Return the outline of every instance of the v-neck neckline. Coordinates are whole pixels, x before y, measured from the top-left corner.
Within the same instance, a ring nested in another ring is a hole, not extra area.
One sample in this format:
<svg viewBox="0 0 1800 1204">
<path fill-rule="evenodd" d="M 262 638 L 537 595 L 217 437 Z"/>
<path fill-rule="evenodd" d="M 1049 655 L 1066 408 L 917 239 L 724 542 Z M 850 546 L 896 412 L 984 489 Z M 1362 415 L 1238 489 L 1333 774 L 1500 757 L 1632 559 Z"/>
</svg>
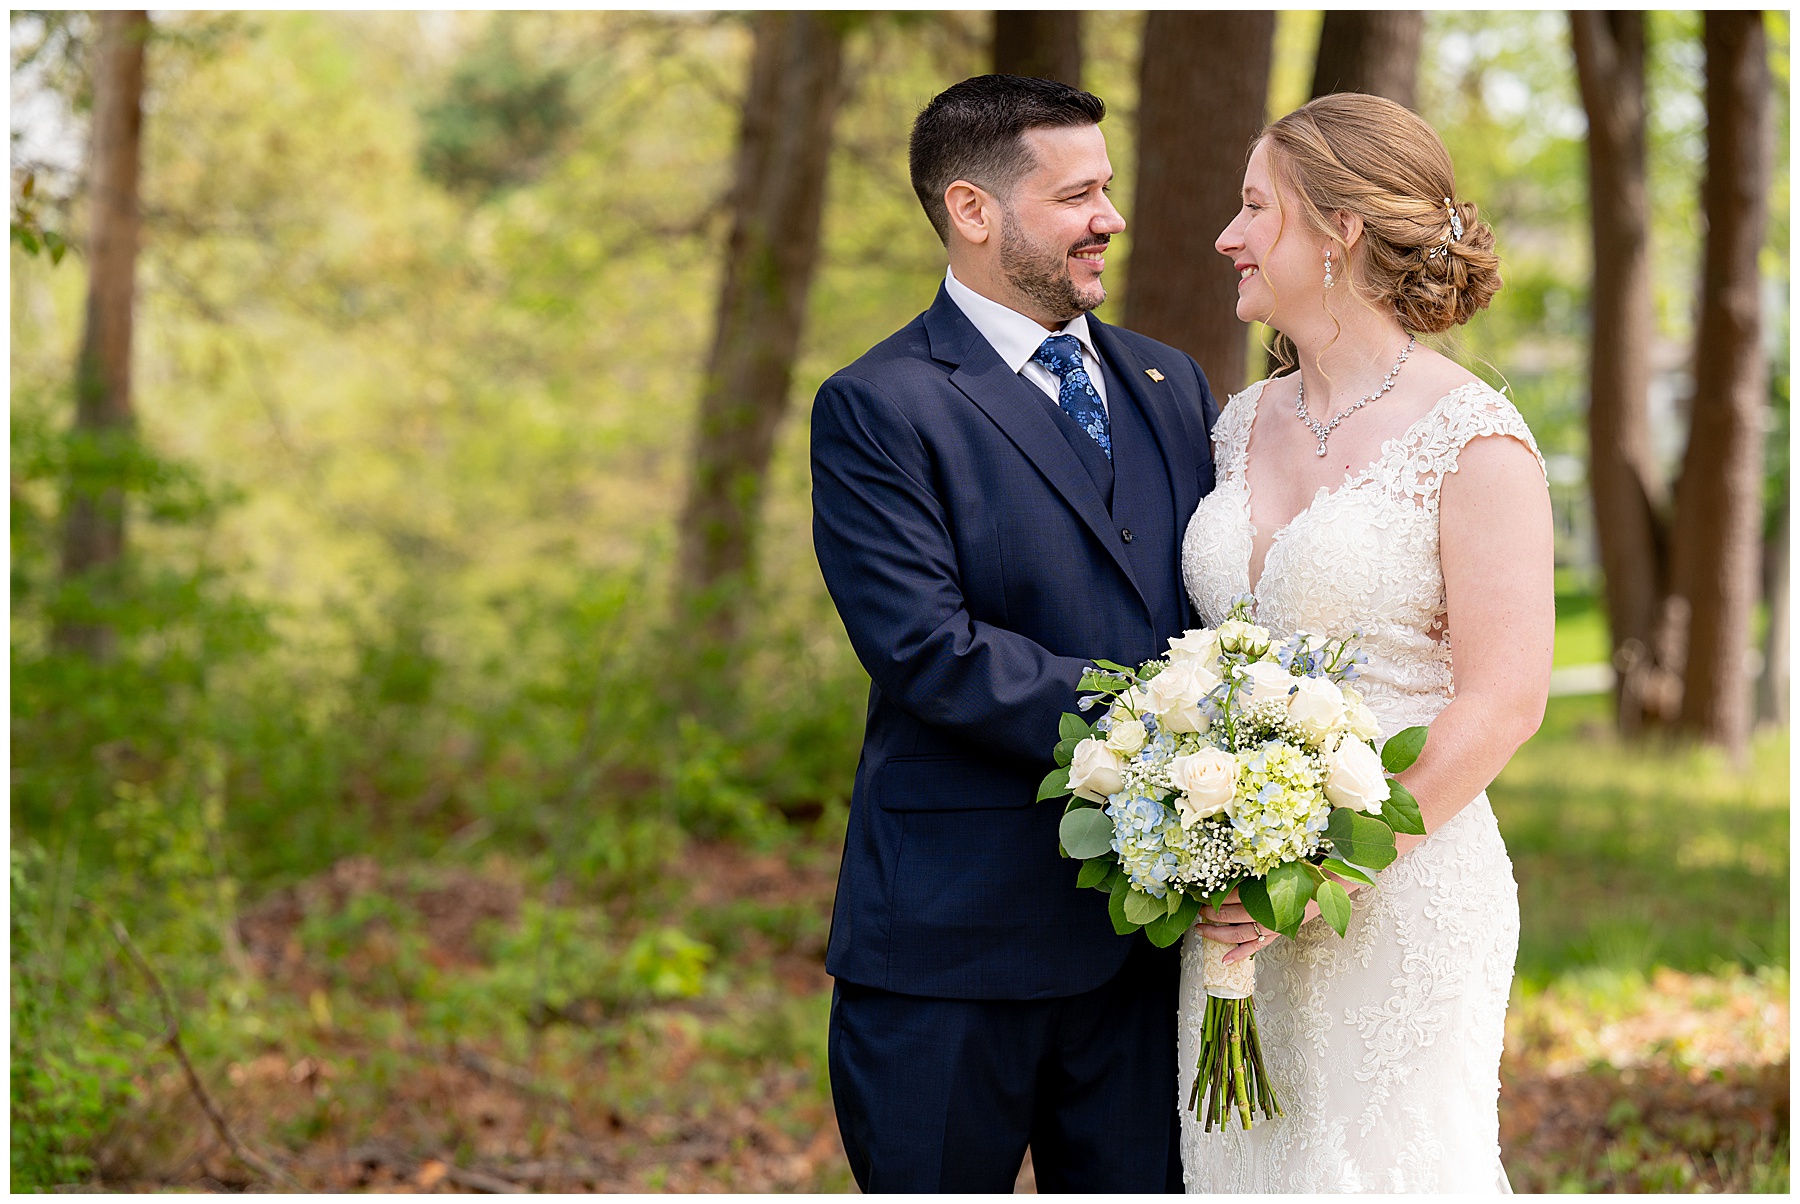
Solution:
<svg viewBox="0 0 1800 1204">
<path fill-rule="evenodd" d="M 1427 411 L 1396 436 L 1384 441 L 1377 455 L 1362 468 L 1349 474 L 1335 487 L 1321 486 L 1304 506 L 1273 532 L 1263 553 L 1261 565 L 1255 564 L 1258 531 L 1254 510 L 1254 498 L 1249 475 L 1250 453 L 1262 396 L 1268 384 L 1277 378 L 1270 377 L 1260 382 L 1253 396 L 1249 397 L 1250 411 L 1245 427 L 1243 448 L 1238 473 L 1244 497 L 1245 518 L 1250 528 L 1250 548 L 1244 571 L 1247 591 L 1260 598 L 1260 588 L 1267 569 L 1269 558 L 1288 531 L 1322 504 L 1364 483 L 1382 463 L 1409 440 L 1413 432 L 1436 416 L 1439 411 L 1454 395 L 1483 383 L 1478 381 L 1465 382 L 1442 395 Z M 1252 582 L 1251 571 L 1254 567 L 1256 571 Z"/>
</svg>

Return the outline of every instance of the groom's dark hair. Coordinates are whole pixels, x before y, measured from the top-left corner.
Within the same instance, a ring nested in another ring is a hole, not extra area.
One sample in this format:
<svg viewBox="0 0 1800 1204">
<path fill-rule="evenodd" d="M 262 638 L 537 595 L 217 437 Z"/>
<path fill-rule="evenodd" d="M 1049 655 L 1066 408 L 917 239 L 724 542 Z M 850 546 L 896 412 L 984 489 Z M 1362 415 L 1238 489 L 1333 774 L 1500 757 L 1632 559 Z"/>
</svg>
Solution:
<svg viewBox="0 0 1800 1204">
<path fill-rule="evenodd" d="M 916 117 L 911 133 L 909 163 L 912 186 L 941 240 L 947 245 L 951 226 L 943 195 L 949 184 L 961 178 L 1001 197 L 1035 162 L 1022 136 L 1028 129 L 1096 125 L 1105 117 L 1105 103 L 1092 94 L 1055 81 L 993 73 L 966 79 L 935 96 Z"/>
</svg>

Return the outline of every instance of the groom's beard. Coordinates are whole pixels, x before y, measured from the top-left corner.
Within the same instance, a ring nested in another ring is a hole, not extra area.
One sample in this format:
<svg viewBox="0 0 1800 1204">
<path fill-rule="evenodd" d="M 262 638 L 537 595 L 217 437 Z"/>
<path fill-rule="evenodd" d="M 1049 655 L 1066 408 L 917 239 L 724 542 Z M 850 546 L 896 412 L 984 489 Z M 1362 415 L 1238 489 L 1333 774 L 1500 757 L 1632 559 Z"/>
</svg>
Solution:
<svg viewBox="0 0 1800 1204">
<path fill-rule="evenodd" d="M 1019 231 L 1017 221 L 1008 213 L 1002 226 L 1000 248 L 1000 268 L 1010 284 L 1023 295 L 1057 318 L 1067 320 L 1096 308 L 1106 299 L 1105 289 L 1096 282 L 1091 293 L 1085 294 L 1077 288 L 1069 270 L 1067 256 L 1078 247 L 1105 246 L 1109 240 L 1107 236 L 1090 236 L 1074 246 L 1059 249 L 1031 242 Z"/>
</svg>

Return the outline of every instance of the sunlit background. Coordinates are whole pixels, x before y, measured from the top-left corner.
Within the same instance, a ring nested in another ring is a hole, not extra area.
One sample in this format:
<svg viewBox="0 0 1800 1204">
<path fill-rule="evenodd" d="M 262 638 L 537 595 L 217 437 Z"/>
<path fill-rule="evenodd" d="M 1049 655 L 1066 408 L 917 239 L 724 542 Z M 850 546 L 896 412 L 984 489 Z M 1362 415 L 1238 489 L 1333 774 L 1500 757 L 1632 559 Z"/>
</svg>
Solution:
<svg viewBox="0 0 1800 1204">
<path fill-rule="evenodd" d="M 931 303 L 944 258 L 905 177 L 910 118 L 936 90 L 990 68 L 990 13 L 860 15 L 848 27 L 817 274 L 758 515 L 757 563 L 728 655 L 696 656 L 677 601 L 675 555 L 725 257 L 752 19 L 711 13 L 154 14 L 146 57 L 133 372 L 137 441 L 115 465 L 127 497 L 125 574 L 99 602 L 59 570 L 64 488 L 94 448 L 70 433 L 88 283 L 86 170 L 95 25 L 82 14 L 13 13 L 12 42 L 11 466 L 12 630 L 12 1186 L 478 1189 L 847 1190 L 826 1079 L 824 939 L 867 689 L 811 555 L 806 412 L 818 383 Z M 1558 525 L 1558 673 L 1548 721 L 1491 791 L 1519 878 L 1525 926 L 1501 1098 L 1507 1166 L 1517 1190 L 1787 1190 L 1788 932 L 1786 641 L 1770 678 L 1768 616 L 1787 611 L 1785 568 L 1768 582 L 1746 653 L 1765 683 L 1755 736 L 1739 755 L 1660 735 L 1621 740 L 1588 470 L 1590 235 L 1586 135 L 1566 14 L 1445 11 L 1425 16 L 1416 105 L 1452 150 L 1460 192 L 1497 228 L 1507 287 L 1450 348 L 1516 400 L 1548 458 Z M 1655 455 L 1671 477 L 1682 460 L 1692 399 L 1707 132 L 1700 14 L 1647 14 L 1653 335 L 1648 400 Z M 1776 145 L 1762 273 L 1768 547 L 1785 546 L 1788 426 L 1788 20 L 1767 15 Z M 1142 13 L 1084 13 L 1082 85 L 1104 96 L 1117 202 L 1132 217 Z M 1323 13 L 1278 14 L 1267 109 L 1275 117 L 1307 99 Z M 71 614 L 114 633 L 108 657 L 76 655 L 52 636 Z M 1130 304 L 1132 235 L 1109 261 L 1110 321 Z"/>
</svg>

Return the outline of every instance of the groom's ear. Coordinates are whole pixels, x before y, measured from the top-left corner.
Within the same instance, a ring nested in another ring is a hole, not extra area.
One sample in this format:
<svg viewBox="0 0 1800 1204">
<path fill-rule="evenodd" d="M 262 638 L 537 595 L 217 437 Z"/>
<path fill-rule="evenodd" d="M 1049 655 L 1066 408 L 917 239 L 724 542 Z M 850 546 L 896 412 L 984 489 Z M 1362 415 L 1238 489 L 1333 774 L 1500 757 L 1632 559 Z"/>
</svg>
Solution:
<svg viewBox="0 0 1800 1204">
<path fill-rule="evenodd" d="M 944 198 L 950 224 L 954 233 L 967 243 L 978 245 L 998 237 L 1000 207 L 992 194 L 965 180 L 957 179 L 946 187 Z"/>
</svg>

